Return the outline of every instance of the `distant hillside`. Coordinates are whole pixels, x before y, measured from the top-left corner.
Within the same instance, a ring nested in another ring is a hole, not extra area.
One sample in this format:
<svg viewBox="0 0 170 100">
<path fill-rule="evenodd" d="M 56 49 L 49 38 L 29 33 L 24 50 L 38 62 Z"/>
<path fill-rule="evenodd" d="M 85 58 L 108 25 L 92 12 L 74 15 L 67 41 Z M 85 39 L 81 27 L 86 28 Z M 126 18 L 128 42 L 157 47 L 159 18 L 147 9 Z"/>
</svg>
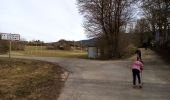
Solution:
<svg viewBox="0 0 170 100">
<path fill-rule="evenodd" d="M 95 43 L 95 39 L 93 38 L 94 39 L 84 40 L 76 41 L 83 44 L 81 45 L 88 46 L 93 46 Z"/>
<path fill-rule="evenodd" d="M 59 45 L 66 44 L 72 46 L 80 47 L 83 46 L 87 47 L 88 46 L 94 46 L 95 42 L 95 39 L 90 39 L 86 40 L 74 41 L 61 40 L 57 42 L 46 43 L 46 45 Z"/>
</svg>

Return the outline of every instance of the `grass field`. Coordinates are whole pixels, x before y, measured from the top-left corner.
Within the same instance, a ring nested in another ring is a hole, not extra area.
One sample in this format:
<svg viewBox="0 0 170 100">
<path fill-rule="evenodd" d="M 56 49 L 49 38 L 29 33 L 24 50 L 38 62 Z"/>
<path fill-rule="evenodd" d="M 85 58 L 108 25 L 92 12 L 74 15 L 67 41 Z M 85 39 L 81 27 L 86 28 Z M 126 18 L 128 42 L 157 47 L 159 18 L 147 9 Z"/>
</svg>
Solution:
<svg viewBox="0 0 170 100">
<path fill-rule="evenodd" d="M 45 46 L 27 46 L 25 50 L 26 51 L 16 51 L 12 53 L 15 54 L 19 54 L 17 53 L 27 55 L 39 56 L 50 57 L 59 57 L 74 58 L 87 58 L 87 53 L 86 51 L 76 50 L 67 51 L 63 50 L 47 50 Z"/>
<path fill-rule="evenodd" d="M 59 96 L 60 91 L 63 85 L 63 82 L 60 81 L 61 77 L 60 79 L 61 76 L 64 72 L 61 68 L 56 65 L 50 63 L 37 61 L 28 60 L 14 59 L 13 58 L 10 62 L 7 58 L 0 58 L 0 100 L 42 100 L 40 99 L 50 100 L 54 98 L 55 97 Z"/>
</svg>

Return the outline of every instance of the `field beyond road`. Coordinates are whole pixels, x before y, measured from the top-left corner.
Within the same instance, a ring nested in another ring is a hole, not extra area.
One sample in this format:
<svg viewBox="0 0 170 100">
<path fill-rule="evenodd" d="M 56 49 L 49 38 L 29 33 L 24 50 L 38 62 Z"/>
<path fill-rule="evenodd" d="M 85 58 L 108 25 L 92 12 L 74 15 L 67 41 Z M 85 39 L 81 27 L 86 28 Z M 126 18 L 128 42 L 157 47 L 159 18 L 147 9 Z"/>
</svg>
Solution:
<svg viewBox="0 0 170 100">
<path fill-rule="evenodd" d="M 72 58 L 87 58 L 87 52 L 82 50 L 50 50 L 46 49 L 46 46 L 26 46 L 25 50 L 23 51 L 14 51 L 13 50 L 12 55 L 20 55 L 31 56 L 35 56 L 50 57 L 57 57 Z"/>
<path fill-rule="evenodd" d="M 6 58 L 0 58 L 0 100 L 43 100 L 52 100 L 53 98 L 57 98 L 59 95 L 64 83 L 64 81 L 62 81 L 62 75 L 64 72 L 64 70 L 62 68 L 55 64 L 39 61 L 28 60 L 16 59 L 12 59 L 10 60 Z"/>
</svg>

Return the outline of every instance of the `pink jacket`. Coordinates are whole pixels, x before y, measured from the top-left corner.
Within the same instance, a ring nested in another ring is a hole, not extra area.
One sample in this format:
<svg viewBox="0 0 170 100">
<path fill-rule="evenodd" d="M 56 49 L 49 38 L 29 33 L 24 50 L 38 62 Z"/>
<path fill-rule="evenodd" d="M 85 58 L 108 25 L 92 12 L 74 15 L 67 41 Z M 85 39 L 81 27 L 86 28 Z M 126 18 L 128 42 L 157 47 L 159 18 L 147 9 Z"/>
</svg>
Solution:
<svg viewBox="0 0 170 100">
<path fill-rule="evenodd" d="M 139 71 L 143 70 L 144 65 L 143 64 L 143 63 L 139 61 L 135 61 L 132 66 L 132 69 L 138 69 Z"/>
</svg>

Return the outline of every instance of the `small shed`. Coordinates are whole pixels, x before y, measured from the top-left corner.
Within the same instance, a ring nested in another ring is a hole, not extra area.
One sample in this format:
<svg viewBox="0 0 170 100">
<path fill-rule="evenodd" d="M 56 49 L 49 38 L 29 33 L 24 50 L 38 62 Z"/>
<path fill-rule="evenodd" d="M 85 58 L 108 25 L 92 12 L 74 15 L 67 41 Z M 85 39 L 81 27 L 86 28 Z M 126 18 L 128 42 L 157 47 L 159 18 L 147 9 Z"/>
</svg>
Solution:
<svg viewBox="0 0 170 100">
<path fill-rule="evenodd" d="M 98 47 L 92 46 L 88 46 L 88 58 L 93 59 L 95 59 L 99 57 L 100 55 L 100 49 Z"/>
<path fill-rule="evenodd" d="M 95 38 L 91 39 L 87 40 L 89 41 L 85 41 L 85 44 L 87 47 L 88 58 L 91 59 L 95 59 L 99 57 L 100 55 L 100 50 L 96 43 L 97 39 Z"/>
</svg>

